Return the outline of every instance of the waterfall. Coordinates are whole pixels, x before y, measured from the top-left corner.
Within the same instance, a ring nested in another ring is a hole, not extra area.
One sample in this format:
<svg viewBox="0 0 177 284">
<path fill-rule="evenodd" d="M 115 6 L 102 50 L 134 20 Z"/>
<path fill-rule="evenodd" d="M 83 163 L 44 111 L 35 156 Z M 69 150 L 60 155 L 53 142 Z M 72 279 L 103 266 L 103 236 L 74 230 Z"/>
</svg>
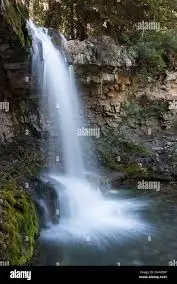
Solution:
<svg viewBox="0 0 177 284">
<path fill-rule="evenodd" d="M 125 198 L 119 191 L 115 197 L 104 196 L 101 191 L 89 183 L 89 182 L 84 176 L 85 168 L 78 136 L 76 131 L 83 126 L 80 117 L 80 106 L 72 70 L 68 66 L 63 51 L 56 48 L 49 35 L 47 29 L 37 27 L 29 20 L 28 25 L 32 36 L 33 48 L 33 71 L 37 77 L 40 85 L 41 93 L 41 100 L 44 96 L 43 104 L 47 104 L 49 117 L 52 123 L 52 126 L 49 131 L 50 137 L 50 149 L 56 152 L 60 145 L 57 139 L 53 145 L 51 141 L 53 133 L 61 138 L 63 155 L 64 169 L 64 173 L 59 172 L 55 167 L 55 160 L 49 171 L 49 178 L 53 181 L 61 205 L 59 224 L 53 224 L 49 229 L 42 231 L 42 237 L 52 241 L 71 241 L 84 239 L 89 242 L 100 243 L 108 243 L 113 240 L 124 241 L 128 238 L 142 233 L 149 234 L 149 227 L 141 218 L 139 212 L 142 207 L 147 206 L 144 202 L 134 199 Z"/>
<path fill-rule="evenodd" d="M 37 73 L 39 79 L 40 77 L 40 82 L 43 95 L 47 95 L 48 99 L 49 116 L 53 127 L 49 128 L 50 132 L 50 136 L 54 136 L 58 133 L 62 133 L 62 141 L 64 157 L 64 169 L 66 174 L 70 176 L 81 176 L 84 171 L 84 169 L 79 142 L 77 135 L 77 130 L 79 127 L 79 109 L 77 95 L 73 86 L 70 69 L 68 67 L 60 51 L 56 49 L 49 36 L 46 29 L 38 28 L 30 21 L 29 24 L 32 33 L 33 41 L 33 68 Z"/>
</svg>

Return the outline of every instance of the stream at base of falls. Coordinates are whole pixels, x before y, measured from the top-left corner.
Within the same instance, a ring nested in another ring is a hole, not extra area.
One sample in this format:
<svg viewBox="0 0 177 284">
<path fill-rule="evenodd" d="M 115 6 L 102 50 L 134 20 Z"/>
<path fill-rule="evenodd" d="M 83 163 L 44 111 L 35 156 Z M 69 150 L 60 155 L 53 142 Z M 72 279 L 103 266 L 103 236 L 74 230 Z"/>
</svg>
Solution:
<svg viewBox="0 0 177 284">
<path fill-rule="evenodd" d="M 143 235 L 135 237 L 131 236 L 124 242 L 118 240 L 117 242 L 104 246 L 95 245 L 89 242 L 89 239 L 79 240 L 78 242 L 74 240 L 68 243 L 62 242 L 50 242 L 40 239 L 38 242 L 37 254 L 33 261 L 34 265 L 51 266 L 61 265 L 62 266 L 100 266 L 109 265 L 136 266 L 140 265 L 149 266 L 168 266 L 172 262 L 177 261 L 177 245 L 176 241 L 177 231 L 177 208 L 175 204 L 177 198 L 176 194 L 176 200 L 174 200 L 173 194 L 165 196 L 166 198 L 158 192 L 142 194 L 136 190 L 131 191 L 123 190 L 125 192 L 125 196 L 139 196 L 139 198 L 150 198 L 152 202 L 151 206 L 145 210 L 142 214 L 146 220 L 155 225 L 156 230 L 149 234 L 148 231 Z M 115 199 L 118 198 L 118 191 L 110 191 L 110 196 Z"/>
</svg>

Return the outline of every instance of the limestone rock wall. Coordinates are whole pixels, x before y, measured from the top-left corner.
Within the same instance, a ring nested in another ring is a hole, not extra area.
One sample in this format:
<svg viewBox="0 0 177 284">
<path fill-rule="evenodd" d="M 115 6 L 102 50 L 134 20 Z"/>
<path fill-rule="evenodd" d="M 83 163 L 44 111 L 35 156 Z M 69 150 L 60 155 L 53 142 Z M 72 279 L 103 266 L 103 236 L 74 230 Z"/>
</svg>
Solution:
<svg viewBox="0 0 177 284">
<path fill-rule="evenodd" d="M 35 95 L 35 90 L 32 89 L 31 76 L 31 61 L 29 49 L 22 48 L 21 44 L 18 37 L 4 19 L 1 13 L 0 18 L 1 23 L 0 30 L 0 100 L 0 121 L 1 125 L 0 130 L 0 145 L 12 141 L 13 138 L 25 135 L 27 130 L 35 133 L 39 133 L 43 129 L 44 125 L 42 121 L 42 114 L 40 115 L 38 99 Z"/>
<path fill-rule="evenodd" d="M 128 48 L 116 45 L 113 41 L 106 37 L 101 40 L 90 39 L 82 42 L 76 41 L 68 41 L 67 48 L 70 60 L 75 65 L 75 73 L 81 93 L 81 98 L 85 116 L 87 119 L 83 127 L 90 128 L 100 129 L 100 138 L 93 137 L 96 149 L 97 158 L 105 165 L 117 170 L 122 171 L 128 178 L 141 176 L 148 177 L 158 177 L 161 179 L 176 179 L 177 175 L 177 103 L 177 69 L 169 70 L 158 78 L 147 77 L 146 80 L 142 80 L 136 72 L 136 53 Z"/>
<path fill-rule="evenodd" d="M 144 108 L 144 112 L 148 112 L 147 106 L 148 107 L 154 104 L 163 104 L 166 106 L 166 110 L 163 114 L 164 126 L 170 128 L 173 124 L 176 117 L 176 109 L 172 106 L 173 101 L 177 100 L 177 72 L 167 72 L 166 78 L 163 80 L 141 83 L 143 82 L 137 82 L 137 78 L 134 75 L 127 71 L 114 71 L 110 72 L 99 68 L 95 71 L 87 70 L 87 67 L 82 67 L 82 70 L 76 71 L 77 76 L 81 79 L 83 97 L 82 98 L 84 102 L 86 115 L 89 119 L 90 123 L 99 126 L 104 130 L 105 127 L 110 127 L 115 128 L 119 126 L 126 114 L 127 108 L 133 107 L 132 103 Z M 152 119 L 149 114 L 146 120 L 148 126 L 148 120 Z M 152 78 L 148 79 L 152 81 Z"/>
<path fill-rule="evenodd" d="M 100 128 L 100 139 L 94 139 L 97 149 L 97 154 L 101 153 L 101 160 L 104 165 L 108 165 L 112 168 L 122 171 L 129 177 L 133 176 L 158 177 L 164 179 L 171 179 L 176 178 L 177 174 L 177 103 L 177 74 L 175 70 L 171 72 L 167 71 L 163 78 L 156 81 L 152 78 L 148 78 L 147 82 L 140 82 L 134 74 L 129 71 L 117 70 L 108 71 L 104 68 L 98 69 L 93 71 L 84 67 L 80 68 L 76 72 L 81 79 L 82 89 L 82 98 L 85 115 L 88 120 L 88 124 L 83 126 L 90 128 Z"/>
</svg>

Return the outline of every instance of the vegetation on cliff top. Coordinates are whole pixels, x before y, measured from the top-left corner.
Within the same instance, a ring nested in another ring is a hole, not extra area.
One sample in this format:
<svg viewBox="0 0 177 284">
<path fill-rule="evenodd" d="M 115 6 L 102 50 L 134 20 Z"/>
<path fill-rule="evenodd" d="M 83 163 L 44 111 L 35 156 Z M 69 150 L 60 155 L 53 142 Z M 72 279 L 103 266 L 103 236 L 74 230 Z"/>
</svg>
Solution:
<svg viewBox="0 0 177 284">
<path fill-rule="evenodd" d="M 4 14 L 8 22 L 19 37 L 22 47 L 31 42 L 25 29 L 25 23 L 24 19 L 28 19 L 28 12 L 33 20 L 38 24 L 43 26 L 57 29 L 65 35 L 67 39 L 76 39 L 83 40 L 90 37 L 96 37 L 102 35 L 110 35 L 118 44 L 122 44 L 126 46 L 132 46 L 137 53 L 137 71 L 144 77 L 150 75 L 155 76 L 163 73 L 166 68 L 173 68 L 174 62 L 177 58 L 177 38 L 176 34 L 177 26 L 177 0 L 170 0 L 166 1 L 158 0 L 139 0 L 135 1 L 131 0 L 127 1 L 123 0 L 119 1 L 97 1 L 68 0 L 64 1 L 50 0 L 28 0 L 24 1 L 20 0 L 3 0 L 3 5 Z"/>
<path fill-rule="evenodd" d="M 177 0 L 170 0 L 166 1 L 162 0 L 128 0 L 130 1 L 123 0 L 119 1 L 105 0 L 61 0 L 30 0 L 30 13 L 34 20 L 43 25 L 57 29 L 64 32 L 67 37 L 73 39 L 77 38 L 84 39 L 91 33 L 99 35 L 103 33 L 109 34 L 120 42 L 121 39 L 127 42 L 127 39 L 131 41 L 136 39 L 143 34 L 137 30 L 136 24 L 142 21 L 153 21 L 160 24 L 160 28 L 169 30 L 175 28 L 177 16 L 176 14 L 177 10 Z"/>
<path fill-rule="evenodd" d="M 90 0 L 86 1 L 78 0 L 29 0 L 29 6 L 30 16 L 40 25 L 57 29 L 65 35 L 69 39 L 76 39 L 83 40 L 90 37 L 97 37 L 101 35 L 106 35 L 110 36 L 119 44 L 133 47 L 137 54 L 137 72 L 144 77 L 150 75 L 155 76 L 164 72 L 165 68 L 173 68 L 173 64 L 177 57 L 177 38 L 176 34 L 177 26 L 177 0 L 170 0 L 166 1 L 162 0 L 128 0 L 114 1 L 110 0 L 106 1 Z"/>
</svg>

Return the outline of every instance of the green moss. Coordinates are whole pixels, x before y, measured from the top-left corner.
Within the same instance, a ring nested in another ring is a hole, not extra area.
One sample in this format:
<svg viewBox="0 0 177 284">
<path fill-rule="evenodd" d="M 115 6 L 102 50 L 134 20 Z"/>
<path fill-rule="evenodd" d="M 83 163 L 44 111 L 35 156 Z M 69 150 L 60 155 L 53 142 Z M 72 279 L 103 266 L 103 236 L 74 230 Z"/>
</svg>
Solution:
<svg viewBox="0 0 177 284">
<path fill-rule="evenodd" d="M 137 54 L 137 75 L 142 79 L 147 79 L 148 76 L 156 77 L 158 75 L 163 74 L 166 68 L 171 68 L 174 62 L 173 61 L 172 56 L 166 56 L 169 55 L 176 54 L 176 47 L 177 39 L 175 31 L 168 30 L 166 31 L 162 31 L 158 32 L 154 31 L 146 31 L 142 37 L 138 39 L 134 46 Z"/>
<path fill-rule="evenodd" d="M 3 240 L 5 239 L 3 238 L 5 238 L 3 233 L 1 231 L 0 233 L 0 241 Z"/>
<path fill-rule="evenodd" d="M 11 265 L 22 265 L 28 262 L 31 258 L 33 254 L 35 239 L 38 233 L 39 227 L 38 223 L 38 219 L 35 208 L 35 207 L 29 195 L 22 190 L 18 189 L 14 182 L 10 182 L 0 191 L 0 197 L 3 201 L 3 206 L 2 214 L 3 222 L 0 228 L 0 242 L 3 244 L 5 236 L 7 240 L 7 246 L 6 251 L 1 244 L 1 256 L 5 260 L 9 261 Z M 28 240 L 24 239 L 28 236 Z"/>
<path fill-rule="evenodd" d="M 26 39 L 25 24 L 25 19 L 29 18 L 28 17 L 28 13 L 24 6 L 16 3 L 15 1 L 3 0 L 2 4 L 3 12 L 5 18 L 8 24 L 12 27 L 14 31 L 18 36 L 19 39 L 22 46 L 25 46 L 26 44 L 26 40 L 28 44 L 28 36 Z"/>
<path fill-rule="evenodd" d="M 126 164 L 129 163 L 127 159 L 128 156 L 130 160 L 134 161 L 134 157 L 150 157 L 152 156 L 152 152 L 142 143 L 141 145 L 139 144 L 127 141 L 124 139 L 112 134 L 111 139 L 109 140 L 105 139 L 104 141 L 100 141 L 97 145 L 97 149 L 98 153 L 101 157 L 101 159 L 104 163 L 104 164 L 112 169 L 118 170 L 122 170 L 122 162 Z M 116 159 L 119 155 L 121 159 L 119 163 Z M 107 138 L 111 137 L 108 134 Z M 128 168 L 127 171 L 129 171 Z"/>
<path fill-rule="evenodd" d="M 117 169 L 116 164 L 114 152 L 113 153 L 112 149 L 109 144 L 106 143 L 106 141 L 104 141 L 100 142 L 97 146 L 97 150 L 99 155 L 100 155 L 101 159 L 103 162 L 105 164 L 112 169 Z"/>
<path fill-rule="evenodd" d="M 125 141 L 120 141 L 119 148 L 120 146 L 121 151 L 122 153 L 122 151 L 126 153 L 133 154 L 140 154 L 147 155 L 147 156 L 151 155 L 151 153 L 148 148 L 144 145 L 134 144 L 136 143 Z"/>
<path fill-rule="evenodd" d="M 9 204 L 13 206 L 16 202 L 13 196 L 7 191 L 4 193 L 4 197 L 8 204 Z"/>
<path fill-rule="evenodd" d="M 115 159 L 111 157 L 111 160 L 110 158 L 106 160 L 106 166 L 109 167 L 109 168 L 115 170 L 119 170 L 117 171 L 121 170 L 121 168 L 119 164 L 117 163 Z"/>
<path fill-rule="evenodd" d="M 122 170 L 125 175 L 125 177 L 129 178 L 133 178 L 140 177 L 143 175 L 144 176 L 146 176 L 148 173 L 147 169 L 136 164 L 131 164 L 133 165 L 124 166 L 123 165 Z"/>
<path fill-rule="evenodd" d="M 159 121 L 162 117 L 162 115 L 168 112 L 168 103 L 165 101 L 162 100 L 158 101 L 153 101 L 155 102 L 149 101 L 148 104 L 144 107 L 143 107 L 134 101 L 132 101 L 128 104 L 126 104 L 123 106 L 122 107 L 126 114 L 126 116 L 124 119 L 124 123 L 134 120 L 137 122 L 147 119 L 151 118 L 149 117 L 154 117 L 158 119 Z"/>
</svg>

